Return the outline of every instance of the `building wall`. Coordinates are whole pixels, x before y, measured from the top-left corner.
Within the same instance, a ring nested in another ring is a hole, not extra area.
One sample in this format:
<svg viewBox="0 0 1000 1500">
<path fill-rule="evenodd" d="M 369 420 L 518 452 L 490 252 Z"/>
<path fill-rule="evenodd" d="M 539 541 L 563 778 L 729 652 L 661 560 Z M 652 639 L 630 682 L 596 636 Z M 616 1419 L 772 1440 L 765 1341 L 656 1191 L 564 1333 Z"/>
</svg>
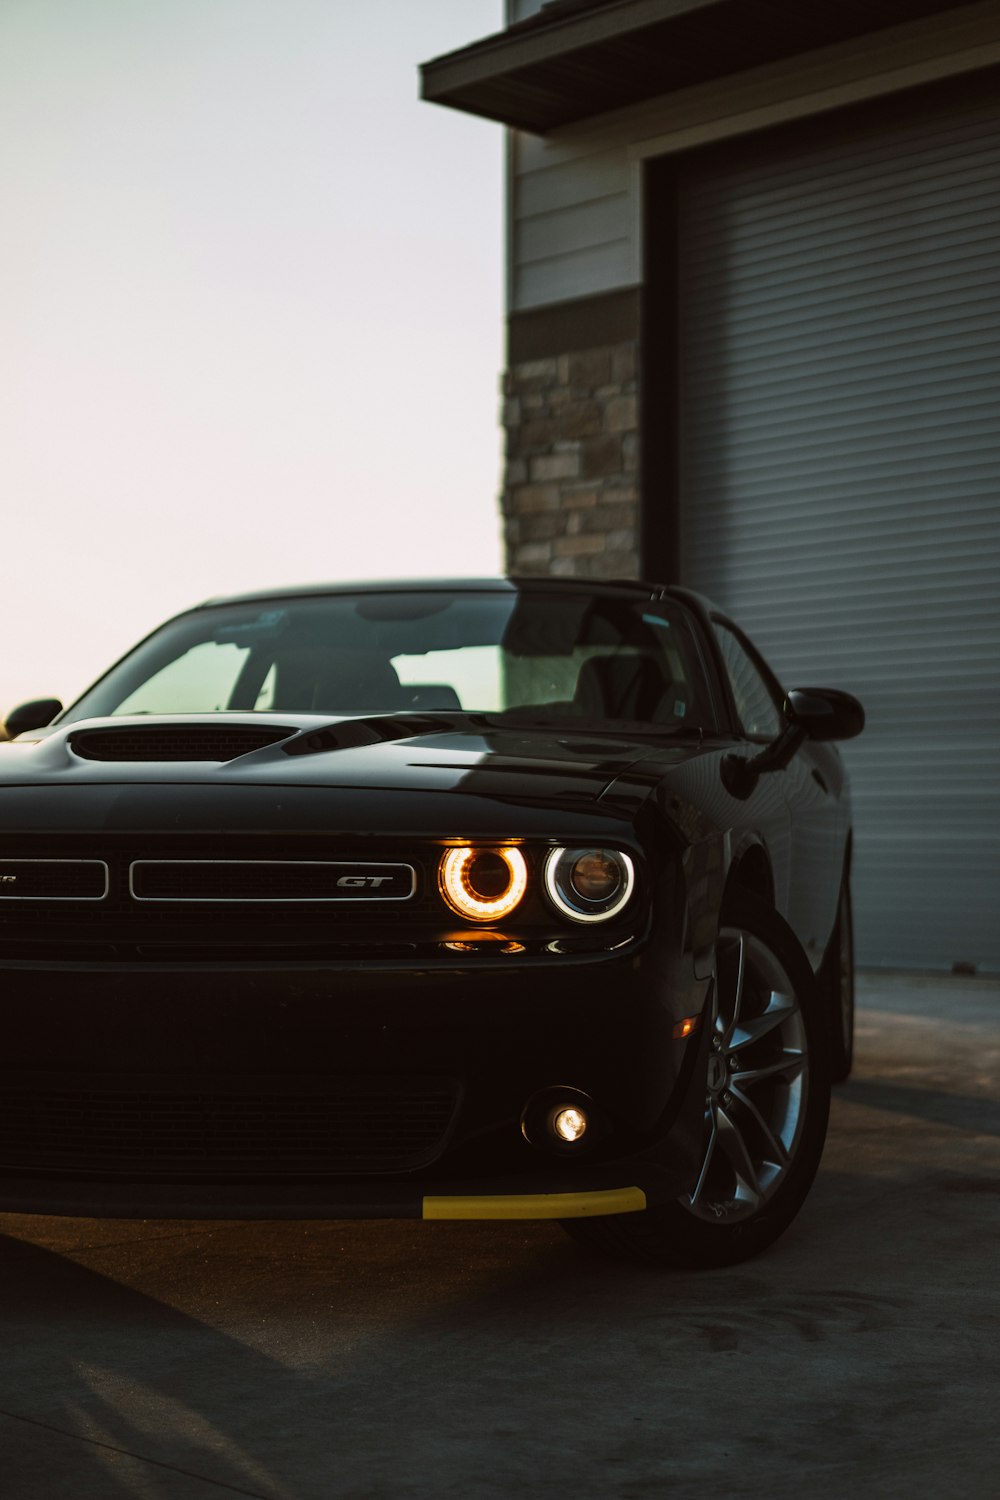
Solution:
<svg viewBox="0 0 1000 1500">
<path fill-rule="evenodd" d="M 515 574 L 638 577 L 638 343 L 634 338 L 553 356 L 517 361 L 510 366 L 505 381 L 504 420 L 507 436 L 507 462 L 502 504 L 509 569 Z"/>
<path fill-rule="evenodd" d="M 642 182 L 644 162 L 1000 62 L 1000 5 L 984 0 L 958 11 L 756 69 L 540 136 L 510 132 L 507 182 L 509 351 L 503 416 L 507 455 L 502 500 L 510 571 L 592 576 L 637 576 L 641 566 L 640 371 L 637 324 L 608 328 L 607 307 L 618 298 L 638 298 L 643 284 Z M 540 10 L 538 0 L 508 0 L 509 23 Z"/>
<path fill-rule="evenodd" d="M 511 140 L 509 202 L 511 237 L 509 307 L 515 311 L 635 285 L 641 282 L 641 162 L 646 156 L 681 150 L 1000 61 L 1000 8 L 991 0 L 967 8 L 748 71 L 562 129 L 542 138 L 515 131 Z"/>
<path fill-rule="evenodd" d="M 524 20 L 540 11 L 544 0 L 506 0 L 506 24 L 509 26 Z"/>
</svg>

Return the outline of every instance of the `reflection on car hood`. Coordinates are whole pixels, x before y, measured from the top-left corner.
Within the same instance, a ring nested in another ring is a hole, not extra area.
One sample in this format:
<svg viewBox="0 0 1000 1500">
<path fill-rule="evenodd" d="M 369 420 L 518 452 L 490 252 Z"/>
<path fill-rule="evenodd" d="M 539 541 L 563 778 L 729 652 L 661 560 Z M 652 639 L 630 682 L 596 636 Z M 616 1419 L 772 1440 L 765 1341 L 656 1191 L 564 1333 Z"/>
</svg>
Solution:
<svg viewBox="0 0 1000 1500">
<path fill-rule="evenodd" d="M 603 797 L 628 768 L 647 758 L 656 741 L 642 735 L 618 737 L 603 727 L 503 723 L 499 716 L 464 714 L 382 715 L 336 720 L 325 716 L 216 714 L 199 716 L 122 718 L 76 721 L 0 747 L 0 786 L 156 784 L 314 786 L 409 792 L 458 790 L 467 795 L 522 801 L 595 801 Z M 237 735 L 258 730 L 260 739 L 280 729 L 283 737 L 256 748 L 234 750 Z M 199 738 L 231 735 L 228 745 L 219 744 L 219 760 L 207 756 Z M 684 761 L 696 748 L 687 740 L 671 746 L 666 757 Z M 190 757 L 170 739 L 187 730 L 196 749 Z M 128 736 L 125 754 L 115 740 Z"/>
</svg>

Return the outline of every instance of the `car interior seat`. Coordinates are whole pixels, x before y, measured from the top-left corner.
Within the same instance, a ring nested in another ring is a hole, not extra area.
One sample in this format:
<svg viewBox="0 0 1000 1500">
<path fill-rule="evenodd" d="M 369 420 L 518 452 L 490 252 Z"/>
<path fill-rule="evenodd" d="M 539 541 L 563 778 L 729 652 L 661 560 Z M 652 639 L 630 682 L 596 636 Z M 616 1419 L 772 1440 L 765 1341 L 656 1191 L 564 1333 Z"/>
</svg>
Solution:
<svg viewBox="0 0 1000 1500">
<path fill-rule="evenodd" d="M 385 657 L 368 650 L 341 650 L 333 653 L 310 649 L 297 651 L 280 662 L 274 704 L 276 710 L 307 712 L 395 711 L 403 705 L 403 693 L 397 673 Z"/>
<path fill-rule="evenodd" d="M 583 717 L 618 719 L 648 722 L 662 722 L 674 716 L 672 702 L 674 693 L 662 659 L 646 654 L 632 652 L 588 658 L 581 666 L 573 700 Z"/>
</svg>

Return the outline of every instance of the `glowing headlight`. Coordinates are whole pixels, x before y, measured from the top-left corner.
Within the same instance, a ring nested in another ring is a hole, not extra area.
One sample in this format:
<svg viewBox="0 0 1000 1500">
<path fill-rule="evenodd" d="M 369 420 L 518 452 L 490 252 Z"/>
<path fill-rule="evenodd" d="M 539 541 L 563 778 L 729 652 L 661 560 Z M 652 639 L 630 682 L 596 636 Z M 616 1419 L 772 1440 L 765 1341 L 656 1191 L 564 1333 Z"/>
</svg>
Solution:
<svg viewBox="0 0 1000 1500">
<path fill-rule="evenodd" d="M 628 855 L 620 851 L 601 848 L 556 848 L 551 851 L 546 859 L 544 875 L 545 888 L 551 901 L 561 913 L 578 922 L 600 922 L 609 920 L 624 908 L 634 889 L 634 866 Z"/>
<path fill-rule="evenodd" d="M 463 846 L 448 851 L 442 858 L 439 870 L 439 887 L 446 901 L 462 917 L 476 921 L 492 921 L 505 918 L 517 907 L 527 888 L 527 869 L 523 855 L 516 847 L 502 847 L 482 849 Z"/>
</svg>

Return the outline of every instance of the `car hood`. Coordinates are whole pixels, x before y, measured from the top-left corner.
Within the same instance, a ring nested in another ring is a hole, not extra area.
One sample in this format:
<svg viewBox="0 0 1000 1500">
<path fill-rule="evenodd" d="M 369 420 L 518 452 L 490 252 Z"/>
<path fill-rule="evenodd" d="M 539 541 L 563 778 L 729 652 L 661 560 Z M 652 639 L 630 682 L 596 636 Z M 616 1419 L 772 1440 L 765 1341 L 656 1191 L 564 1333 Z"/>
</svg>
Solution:
<svg viewBox="0 0 1000 1500">
<path fill-rule="evenodd" d="M 267 788 L 282 796 L 300 788 L 350 796 L 350 802 L 370 826 L 396 818 L 408 824 L 400 802 L 416 805 L 430 793 L 447 793 L 500 807 L 588 810 L 618 818 L 632 816 L 671 765 L 678 767 L 699 752 L 694 740 L 671 744 L 640 734 L 620 737 L 578 725 L 568 732 L 556 724 L 506 723 L 486 714 L 383 716 L 344 719 L 299 715 L 218 715 L 81 720 L 0 747 L 0 789 L 90 789 L 94 808 L 128 787 L 133 810 L 160 797 L 173 805 L 214 806 L 220 823 L 229 822 L 224 803 L 235 812 L 244 797 L 218 797 L 223 788 Z M 176 744 L 169 758 L 125 759 L 112 743 L 111 758 L 93 758 L 94 735 L 104 735 L 103 757 L 111 735 L 128 734 L 130 751 L 156 756 L 160 735 L 190 730 L 193 742 L 212 733 L 285 730 L 281 739 L 223 760 L 176 758 Z M 380 819 L 372 816 L 379 797 L 385 804 Z"/>
</svg>

